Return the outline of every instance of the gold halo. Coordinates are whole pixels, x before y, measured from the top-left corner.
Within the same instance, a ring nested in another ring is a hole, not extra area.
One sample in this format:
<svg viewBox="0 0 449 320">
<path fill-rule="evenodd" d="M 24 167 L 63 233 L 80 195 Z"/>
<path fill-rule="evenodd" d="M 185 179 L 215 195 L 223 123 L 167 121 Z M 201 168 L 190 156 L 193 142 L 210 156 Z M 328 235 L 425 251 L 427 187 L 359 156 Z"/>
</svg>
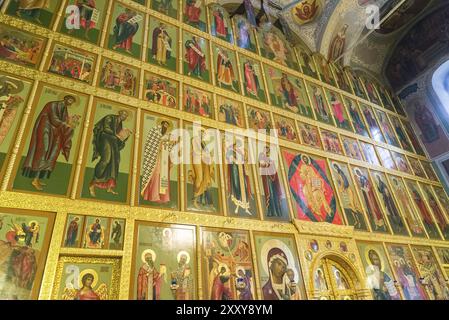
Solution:
<svg viewBox="0 0 449 320">
<path fill-rule="evenodd" d="M 365 250 L 364 254 L 367 265 L 372 265 L 369 256 L 369 251 L 375 251 L 378 256 L 381 263 L 381 271 L 384 271 L 385 267 L 385 262 L 382 256 L 379 251 L 379 249 L 373 246 L 369 246 L 365 248 Z"/>
<path fill-rule="evenodd" d="M 173 123 L 172 122 L 168 120 L 163 118 L 159 118 L 156 123 L 157 126 L 159 126 L 163 123 L 161 122 L 167 122 L 169 124 L 168 129 L 169 132 L 173 127 Z"/>
<path fill-rule="evenodd" d="M 242 266 L 237 266 L 235 270 L 235 274 L 238 278 L 239 276 L 239 271 L 242 270 L 245 275 L 246 273 L 246 271 L 244 267 Z"/>
<path fill-rule="evenodd" d="M 86 269 L 82 271 L 81 271 L 79 275 L 79 279 L 78 282 L 79 288 L 81 288 L 83 287 L 82 278 L 87 274 L 91 274 L 93 277 L 93 281 L 91 287 L 94 288 L 95 288 L 98 282 L 98 273 L 93 269 Z"/>
<path fill-rule="evenodd" d="M 65 96 L 73 96 L 75 98 L 75 102 L 71 105 L 71 107 L 75 107 L 79 106 L 80 102 L 80 99 L 75 94 L 63 92 L 60 92 L 57 99 L 60 101 L 62 101 L 63 100 Z"/>
<path fill-rule="evenodd" d="M 141 255 L 141 259 L 143 263 L 146 263 L 145 257 L 147 254 L 151 254 L 152 255 L 152 259 L 154 263 L 156 260 L 157 255 L 156 254 L 152 249 L 147 249 L 143 251 Z"/>
<path fill-rule="evenodd" d="M 184 255 L 187 257 L 186 262 L 187 265 L 190 261 L 190 254 L 188 252 L 184 251 L 180 251 L 177 256 L 177 261 L 179 264 L 181 256 Z"/>
<path fill-rule="evenodd" d="M 220 273 L 223 266 L 226 270 L 226 273 L 229 273 L 230 271 L 230 270 L 227 264 L 223 263 L 220 263 L 218 267 L 218 270 Z"/>
<path fill-rule="evenodd" d="M 39 227 L 39 225 L 38 221 L 34 220 L 30 221 L 28 224 L 28 226 L 31 226 L 32 223 L 35 223 L 37 227 L 38 225 Z"/>
</svg>

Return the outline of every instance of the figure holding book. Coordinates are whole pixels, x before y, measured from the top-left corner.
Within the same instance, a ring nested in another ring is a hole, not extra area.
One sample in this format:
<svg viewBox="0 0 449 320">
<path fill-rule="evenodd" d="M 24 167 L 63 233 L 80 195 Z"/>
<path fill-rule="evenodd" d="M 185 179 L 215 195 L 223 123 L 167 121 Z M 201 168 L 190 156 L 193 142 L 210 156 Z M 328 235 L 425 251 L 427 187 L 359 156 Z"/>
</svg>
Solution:
<svg viewBox="0 0 449 320">
<path fill-rule="evenodd" d="M 116 195 L 118 194 L 113 190 L 116 188 L 120 164 L 120 153 L 124 148 L 129 137 L 132 133 L 130 129 L 123 128 L 123 122 L 129 117 L 129 112 L 125 110 L 121 110 L 116 114 L 111 114 L 104 117 L 95 125 L 93 136 L 93 156 L 92 161 L 100 159 L 94 169 L 94 175 L 89 187 L 89 190 L 92 197 L 96 197 L 95 189 L 98 188 L 105 190 L 109 193 Z"/>
</svg>

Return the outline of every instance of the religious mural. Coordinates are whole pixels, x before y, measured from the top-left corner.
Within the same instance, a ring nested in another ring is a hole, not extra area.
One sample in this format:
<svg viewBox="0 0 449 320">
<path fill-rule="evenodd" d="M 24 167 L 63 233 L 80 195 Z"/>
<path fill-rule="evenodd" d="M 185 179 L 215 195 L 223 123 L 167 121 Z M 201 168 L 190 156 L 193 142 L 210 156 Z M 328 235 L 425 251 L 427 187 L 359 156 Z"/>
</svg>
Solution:
<svg viewBox="0 0 449 320">
<path fill-rule="evenodd" d="M 139 90 L 139 73 L 138 69 L 109 59 L 104 59 L 102 63 L 101 72 L 98 82 L 99 87 L 119 93 L 125 95 L 133 97 L 137 97 Z"/>
<path fill-rule="evenodd" d="M 255 53 L 258 51 L 257 50 L 254 33 L 254 28 L 248 21 L 245 16 L 241 15 L 235 15 L 232 19 L 234 23 L 235 33 L 234 31 L 235 37 L 235 41 L 238 47 L 242 48 Z"/>
<path fill-rule="evenodd" d="M 372 174 L 376 189 L 383 205 L 384 211 L 389 221 L 389 223 L 394 234 L 403 235 L 408 236 L 409 234 L 396 201 L 394 199 L 393 193 L 387 181 L 385 174 L 377 171 L 373 171 Z"/>
<path fill-rule="evenodd" d="M 281 31 L 273 27 L 269 30 L 261 30 L 256 33 L 258 37 L 261 55 L 266 58 L 295 70 L 299 69 L 294 53 L 292 49 L 285 39 Z"/>
<path fill-rule="evenodd" d="M 425 202 L 424 197 L 422 193 L 419 189 L 419 187 L 417 183 L 410 180 L 405 180 L 408 189 L 411 197 L 421 217 L 423 223 L 428 235 L 432 239 L 441 239 L 441 234 L 440 236 L 439 230 L 429 209 Z"/>
<path fill-rule="evenodd" d="M 47 28 L 51 28 L 53 24 L 57 14 L 63 0 L 44 1 L 40 0 L 20 0 L 18 1 L 11 1 L 6 9 L 6 13 L 24 20 L 38 25 Z"/>
<path fill-rule="evenodd" d="M 343 149 L 338 134 L 327 130 L 321 130 L 321 134 L 323 143 L 323 146 L 324 150 L 334 154 L 343 155 Z"/>
<path fill-rule="evenodd" d="M 140 173 L 139 204 L 148 206 L 171 209 L 179 209 L 179 165 L 175 165 L 172 157 L 179 146 L 180 142 L 180 138 L 173 135 L 173 131 L 177 129 L 178 125 L 177 121 L 169 118 L 161 117 L 148 113 L 144 113 L 141 123 L 142 137 L 140 150 Z"/>
<path fill-rule="evenodd" d="M 192 86 L 184 85 L 183 88 L 183 104 L 182 109 L 187 112 L 200 116 L 213 119 L 215 118 L 215 111 L 212 94 Z"/>
<path fill-rule="evenodd" d="M 213 55 L 213 61 L 215 77 L 216 85 L 221 88 L 223 88 L 240 94 L 240 86 L 237 63 L 235 53 L 227 49 L 218 46 L 214 44 L 212 47 Z"/>
<path fill-rule="evenodd" d="M 251 249 L 251 240 L 247 231 L 242 231 L 222 229 L 202 228 L 201 233 L 201 250 L 203 271 L 204 296 L 206 300 L 217 300 L 221 301 L 236 300 L 256 300 L 256 292 L 254 271 L 253 267 Z"/>
<path fill-rule="evenodd" d="M 45 39 L 19 30 L 11 27 L 0 24 L 0 59 L 28 67 L 37 68 L 43 52 L 46 41 Z"/>
<path fill-rule="evenodd" d="M 59 29 L 60 32 L 71 36 L 97 45 L 100 41 L 107 11 L 108 4 L 108 0 L 69 0 L 64 11 L 64 17 L 61 22 Z"/>
<path fill-rule="evenodd" d="M 259 273 L 259 278 L 262 288 L 262 300 L 302 300 L 306 299 L 304 291 L 304 281 L 302 277 L 302 273 L 297 254 L 295 239 L 293 235 L 256 233 L 254 239 L 257 256 L 257 262 Z"/>
<path fill-rule="evenodd" d="M 416 237 L 426 237 L 426 234 L 422 225 L 422 222 L 420 217 L 413 205 L 412 201 L 408 193 L 405 185 L 403 181 L 400 177 L 394 176 L 388 176 L 391 186 L 392 192 L 396 197 L 399 208 L 401 208 L 403 216 L 406 222 L 411 233 Z"/>
<path fill-rule="evenodd" d="M 322 149 L 322 141 L 321 143 L 318 127 L 306 123 L 300 122 L 298 122 L 299 132 L 300 137 L 301 139 L 301 143 L 305 145 L 319 149 Z"/>
<path fill-rule="evenodd" d="M 27 125 L 26 136 L 23 140 L 19 153 L 20 156 L 15 168 L 15 179 L 13 183 L 13 189 L 29 192 L 34 192 L 64 196 L 68 194 L 73 173 L 75 161 L 79 147 L 82 128 L 81 124 L 86 118 L 87 97 L 79 93 L 75 93 L 55 87 L 44 85 L 39 88 L 39 99 L 34 101 L 33 115 Z"/>
<path fill-rule="evenodd" d="M 364 214 L 364 211 L 361 203 L 357 195 L 356 186 L 353 182 L 349 167 L 345 164 L 331 160 L 331 172 L 339 199 L 349 225 L 353 225 L 355 229 L 367 231 L 368 229 Z"/>
<path fill-rule="evenodd" d="M 242 75 L 244 92 L 245 96 L 255 99 L 261 102 L 267 102 L 267 96 L 265 90 L 265 86 L 263 80 L 262 71 L 259 63 L 258 62 L 240 54 L 240 63 Z"/>
<path fill-rule="evenodd" d="M 369 222 L 370 223 L 372 232 L 389 233 L 389 228 L 380 204 L 379 200 L 376 195 L 376 191 L 377 185 L 374 184 L 369 174 L 367 169 L 362 168 L 358 167 L 352 167 L 352 170 L 357 187 L 357 191 L 358 190 L 366 211 Z"/>
<path fill-rule="evenodd" d="M 237 101 L 226 98 L 222 96 L 217 96 L 218 116 L 218 120 L 225 123 L 236 126 L 241 127 L 245 127 L 245 123 L 244 116 L 243 107 L 242 103 Z"/>
<path fill-rule="evenodd" d="M 425 287 L 430 300 L 449 300 L 449 288 L 446 282 L 446 278 L 438 265 L 435 255 L 430 247 L 412 246 L 412 251 L 415 258 L 417 262 L 417 266 L 422 278 L 423 278 L 422 282 Z"/>
<path fill-rule="evenodd" d="M 407 245 L 386 244 L 387 248 L 392 264 L 393 269 L 396 275 L 396 278 L 400 285 L 402 290 L 403 296 L 405 300 L 427 300 L 428 298 L 425 289 L 421 283 L 419 273 L 413 259 L 412 254 Z"/>
<path fill-rule="evenodd" d="M 344 99 L 347 108 L 347 112 L 348 112 L 352 122 L 353 127 L 356 133 L 362 136 L 369 138 L 370 136 L 368 132 L 367 128 L 362 115 L 360 109 L 354 100 L 353 100 L 346 97 Z"/>
<path fill-rule="evenodd" d="M 314 118 L 312 110 L 309 103 L 304 83 L 303 81 L 285 73 L 275 68 L 265 65 L 265 73 L 267 77 L 267 83 L 270 96 L 271 104 L 281 108 L 301 115 L 312 119 Z"/>
<path fill-rule="evenodd" d="M 249 127 L 250 128 L 257 131 L 261 130 L 265 130 L 268 135 L 273 127 L 272 125 L 270 113 L 267 111 L 250 106 L 247 106 L 248 121 Z"/>
<path fill-rule="evenodd" d="M 210 63 L 209 52 L 209 48 L 208 41 L 200 37 L 190 33 L 184 31 L 183 36 L 183 71 L 185 75 L 204 81 L 209 82 L 211 81 Z"/>
<path fill-rule="evenodd" d="M 296 210 L 296 217 L 301 220 L 316 222 L 326 222 L 339 225 L 343 224 L 340 214 L 335 193 L 331 182 L 328 168 L 325 160 L 320 158 L 312 157 L 306 154 L 296 153 L 283 149 L 282 154 L 284 161 L 288 178 L 288 185 L 293 199 L 294 199 Z"/>
<path fill-rule="evenodd" d="M 149 0 L 151 9 L 152 9 L 170 17 L 176 19 L 178 18 L 178 11 L 179 5 L 178 1 L 168 0 Z"/>
<path fill-rule="evenodd" d="M 358 242 L 357 244 L 365 271 L 367 286 L 372 292 L 374 300 L 401 300 L 401 296 L 395 284 L 395 279 L 393 273 L 390 268 L 386 254 L 381 244 L 364 242 Z"/>
<path fill-rule="evenodd" d="M 293 142 L 299 142 L 299 137 L 296 130 L 296 125 L 294 120 L 290 118 L 286 118 L 281 116 L 276 115 L 274 118 L 274 125 L 277 132 L 279 138 L 287 140 Z"/>
<path fill-rule="evenodd" d="M 178 29 L 172 25 L 151 17 L 149 25 L 150 30 L 149 34 L 148 53 L 148 62 L 153 64 L 177 72 L 178 44 Z"/>
<path fill-rule="evenodd" d="M 27 80 L 11 76 L 2 72 L 0 74 L 0 172 L 9 155 L 11 154 L 11 148 L 13 147 L 16 136 L 28 98 L 31 87 L 31 83 Z"/>
<path fill-rule="evenodd" d="M 5 209 L 0 209 L 0 248 L 1 252 L 0 261 L 0 277 L 2 280 L 0 283 L 0 299 L 5 300 L 28 300 L 37 299 L 40 289 L 40 283 L 42 279 L 54 221 L 54 215 L 49 213 L 31 212 L 19 210 L 10 211 Z"/>
<path fill-rule="evenodd" d="M 333 114 L 334 118 L 336 124 L 339 128 L 347 130 L 351 132 L 353 131 L 348 115 L 347 111 L 343 103 L 340 95 L 336 92 L 325 89 L 326 94 L 328 98 L 329 104 Z"/>
<path fill-rule="evenodd" d="M 204 0 L 182 0 L 183 10 L 183 22 L 202 31 L 207 32 L 206 9 L 204 5 Z"/>
<path fill-rule="evenodd" d="M 249 218 L 258 218 L 258 210 L 256 190 L 253 172 L 253 166 L 251 160 L 251 155 L 248 151 L 248 142 L 245 138 L 237 136 L 223 136 L 223 156 L 225 160 L 224 168 L 224 176 L 227 208 L 230 215 L 235 216 Z"/>
<path fill-rule="evenodd" d="M 120 276 L 120 260 L 115 258 L 99 258 L 91 259 L 86 257 L 66 256 L 61 256 L 58 261 L 56 278 L 52 299 L 63 300 L 92 301 L 93 300 L 117 300 L 118 281 Z"/>
<path fill-rule="evenodd" d="M 58 44 L 53 47 L 51 61 L 48 67 L 48 71 L 55 74 L 81 81 L 86 83 L 91 84 L 95 68 L 96 58 L 95 56 L 83 50 L 79 50 Z"/>
<path fill-rule="evenodd" d="M 134 140 L 136 117 L 135 110 L 129 108 L 109 101 L 97 100 L 92 115 L 87 142 L 84 151 L 86 155 L 83 166 L 83 182 L 79 191 L 80 196 L 87 199 L 117 202 L 125 203 L 129 202 L 129 194 L 132 162 L 134 145 Z"/>
<path fill-rule="evenodd" d="M 185 155 L 189 160 L 188 165 L 184 165 L 186 180 L 186 210 L 195 212 L 216 214 L 221 212 L 221 191 L 219 187 L 220 183 L 220 172 L 217 160 L 217 156 L 219 151 L 218 146 L 220 140 L 218 131 L 212 129 L 208 130 L 203 127 L 199 127 L 188 124 L 185 128 L 189 130 L 190 135 L 189 139 L 183 139 L 184 147 L 191 151 Z"/>
<path fill-rule="evenodd" d="M 128 55 L 139 60 L 142 54 L 145 19 L 145 16 L 143 12 L 137 11 L 118 2 L 115 2 L 108 30 L 107 38 L 108 48 L 122 54 Z"/>
<path fill-rule="evenodd" d="M 336 84 L 329 64 L 324 57 L 319 54 L 313 56 L 314 60 L 315 59 L 317 70 L 320 76 L 321 80 L 322 81 L 330 85 L 335 86 L 336 86 Z"/>
<path fill-rule="evenodd" d="M 367 143 L 360 141 L 360 143 L 365 161 L 373 165 L 381 166 L 380 165 L 379 159 L 376 153 L 375 148 L 372 144 Z"/>
<path fill-rule="evenodd" d="M 349 137 L 345 136 L 341 136 L 343 146 L 346 156 L 356 160 L 363 161 L 362 151 L 361 150 L 358 141 Z"/>
<path fill-rule="evenodd" d="M 144 89 L 143 96 L 144 100 L 157 104 L 168 107 L 173 108 L 178 108 L 179 83 L 177 81 L 149 72 L 145 72 L 144 79 Z"/>
<path fill-rule="evenodd" d="M 322 88 L 312 84 L 308 82 L 308 88 L 315 114 L 317 120 L 325 124 L 334 125 L 334 123 L 326 99 Z"/>
<path fill-rule="evenodd" d="M 197 277 L 196 242 L 195 229 L 189 226 L 157 224 L 153 224 L 137 221 L 134 243 L 131 282 L 130 297 L 135 300 L 195 300 L 197 296 Z"/>
<path fill-rule="evenodd" d="M 228 12 L 222 7 L 216 3 L 212 3 L 209 7 L 209 13 L 211 21 L 210 26 L 210 33 L 214 36 L 218 38 L 226 41 L 232 44 L 234 40 L 231 22 Z"/>
</svg>

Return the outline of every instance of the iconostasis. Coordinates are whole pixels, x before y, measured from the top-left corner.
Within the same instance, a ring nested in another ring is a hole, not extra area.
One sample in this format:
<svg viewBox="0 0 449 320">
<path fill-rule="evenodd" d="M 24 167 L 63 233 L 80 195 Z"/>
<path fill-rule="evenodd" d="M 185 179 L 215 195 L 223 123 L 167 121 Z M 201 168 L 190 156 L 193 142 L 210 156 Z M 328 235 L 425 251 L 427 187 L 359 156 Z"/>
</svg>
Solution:
<svg viewBox="0 0 449 320">
<path fill-rule="evenodd" d="M 278 29 L 255 30 L 242 15 L 229 19 L 227 11 L 217 4 L 205 5 L 202 0 L 162 1 L 51 0 L 4 1 L 0 17 L 0 251 L 0 299 L 197 299 L 240 300 L 363 299 L 449 299 L 447 282 L 449 263 L 449 200 L 404 113 L 402 102 L 385 87 L 365 74 L 332 63 L 302 47 L 291 47 Z M 268 131 L 280 137 L 274 148 L 255 147 L 268 138 Z M 189 150 L 186 160 L 205 159 L 209 161 L 172 161 L 173 150 Z M 245 129 L 230 141 L 224 134 L 225 129 Z M 266 134 L 251 135 L 256 130 L 265 130 Z M 277 168 L 267 174 L 267 166 Z M 185 129 L 180 137 L 176 129 Z M 229 162 L 216 161 L 221 156 Z"/>
</svg>

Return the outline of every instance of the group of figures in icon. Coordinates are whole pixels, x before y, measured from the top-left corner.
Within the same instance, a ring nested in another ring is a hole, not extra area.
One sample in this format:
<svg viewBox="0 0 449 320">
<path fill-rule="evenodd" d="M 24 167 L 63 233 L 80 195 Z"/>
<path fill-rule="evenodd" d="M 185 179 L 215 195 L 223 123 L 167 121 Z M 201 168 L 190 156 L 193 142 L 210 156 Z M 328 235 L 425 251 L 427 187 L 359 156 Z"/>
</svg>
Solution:
<svg viewBox="0 0 449 320">
<path fill-rule="evenodd" d="M 355 262 L 357 252 L 344 241 L 334 249 L 332 241 L 311 240 L 305 254 L 306 261 L 300 263 L 294 234 L 255 232 L 252 240 L 248 231 L 200 227 L 200 238 L 196 240 L 196 230 L 194 226 L 166 225 L 137 221 L 133 249 L 133 257 L 129 298 L 137 300 L 192 300 L 201 298 L 211 300 L 254 300 L 258 298 L 265 300 L 303 300 L 309 298 L 328 299 L 332 296 L 338 299 L 356 298 L 359 293 L 354 282 L 359 281 L 350 264 L 324 259 L 309 270 L 303 266 L 310 264 L 322 251 L 339 249 L 340 255 L 348 255 L 348 261 Z M 364 268 L 365 287 L 371 291 L 374 300 L 449 300 L 449 290 L 435 252 L 439 255 L 443 265 L 447 265 L 447 249 L 398 244 L 357 241 L 358 253 Z M 54 222 L 54 214 L 39 212 L 10 212 L 3 209 L 0 218 L 0 248 L 2 255 L 0 262 L 0 277 L 5 280 L 0 284 L 0 296 L 4 299 L 36 299 L 39 292 Z M 105 300 L 117 298 L 119 289 L 120 259 L 116 258 L 60 256 L 57 267 L 53 298 L 67 300 Z M 123 235 L 125 220 L 71 214 L 68 215 L 63 246 L 79 247 L 78 243 L 96 242 L 104 233 L 111 234 L 109 245 L 117 244 Z M 198 281 L 201 276 L 203 291 L 198 293 Z M 201 263 L 202 275 L 197 273 L 197 263 Z M 85 237 L 78 231 L 84 224 Z M 96 247 L 99 251 L 110 247 Z M 258 278 L 254 277 L 257 265 Z M 200 241 L 199 251 L 195 241 Z M 114 250 L 124 250 L 121 246 Z M 305 282 L 308 277 L 311 281 Z"/>
</svg>

